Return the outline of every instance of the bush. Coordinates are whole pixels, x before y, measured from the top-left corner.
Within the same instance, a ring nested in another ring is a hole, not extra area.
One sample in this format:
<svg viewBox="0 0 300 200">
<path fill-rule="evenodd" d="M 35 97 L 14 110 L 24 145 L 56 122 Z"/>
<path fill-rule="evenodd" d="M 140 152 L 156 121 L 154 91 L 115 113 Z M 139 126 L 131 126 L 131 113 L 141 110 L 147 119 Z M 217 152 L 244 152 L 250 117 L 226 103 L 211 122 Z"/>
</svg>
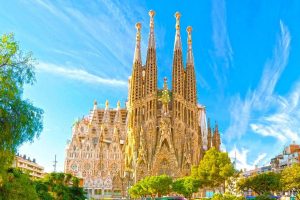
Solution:
<svg viewBox="0 0 300 200">
<path fill-rule="evenodd" d="M 217 193 L 216 195 L 215 193 L 211 199 L 212 200 L 244 200 L 246 199 L 242 196 L 235 196 L 230 194 L 226 194 L 225 192 L 225 194 L 221 194 Z"/>
<path fill-rule="evenodd" d="M 263 194 L 258 196 L 254 199 L 259 200 L 276 200 L 276 198 L 273 198 L 271 195 L 267 194 Z"/>
</svg>

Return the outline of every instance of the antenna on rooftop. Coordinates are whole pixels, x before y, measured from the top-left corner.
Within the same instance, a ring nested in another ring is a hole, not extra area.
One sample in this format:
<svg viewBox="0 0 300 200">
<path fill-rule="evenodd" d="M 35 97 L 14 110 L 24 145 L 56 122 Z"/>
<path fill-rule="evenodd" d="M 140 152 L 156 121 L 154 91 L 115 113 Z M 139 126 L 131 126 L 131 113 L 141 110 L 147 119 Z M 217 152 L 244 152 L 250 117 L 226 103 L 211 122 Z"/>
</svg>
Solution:
<svg viewBox="0 0 300 200">
<path fill-rule="evenodd" d="M 57 161 L 56 158 L 56 153 L 55 156 L 55 160 L 52 162 L 54 163 L 53 166 L 54 168 L 54 172 L 56 172 Z"/>
</svg>

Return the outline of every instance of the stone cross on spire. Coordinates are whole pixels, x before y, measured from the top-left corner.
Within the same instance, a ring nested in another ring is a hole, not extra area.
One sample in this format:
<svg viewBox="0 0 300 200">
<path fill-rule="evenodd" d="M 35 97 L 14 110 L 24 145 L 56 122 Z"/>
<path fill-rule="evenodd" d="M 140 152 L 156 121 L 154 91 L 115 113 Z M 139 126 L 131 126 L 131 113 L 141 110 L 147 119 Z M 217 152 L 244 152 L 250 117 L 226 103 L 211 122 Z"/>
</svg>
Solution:
<svg viewBox="0 0 300 200">
<path fill-rule="evenodd" d="M 176 29 L 175 42 L 174 46 L 174 50 L 179 49 L 181 49 L 181 44 L 180 29 L 180 20 L 181 14 L 178 12 L 175 13 L 176 23 L 175 27 Z"/>
<path fill-rule="evenodd" d="M 136 36 L 136 44 L 135 49 L 134 58 L 133 62 L 135 63 L 136 62 L 140 62 L 141 64 L 141 42 L 140 44 L 141 38 L 141 23 L 136 23 L 136 27 L 137 31 Z"/>
</svg>

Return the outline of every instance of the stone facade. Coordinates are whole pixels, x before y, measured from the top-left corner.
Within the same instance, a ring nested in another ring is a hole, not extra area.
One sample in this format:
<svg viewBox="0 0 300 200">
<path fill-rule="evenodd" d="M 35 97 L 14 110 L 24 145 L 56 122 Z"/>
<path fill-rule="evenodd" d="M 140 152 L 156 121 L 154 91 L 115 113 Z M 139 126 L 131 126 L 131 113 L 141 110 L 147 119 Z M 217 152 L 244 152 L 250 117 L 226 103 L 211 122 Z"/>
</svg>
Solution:
<svg viewBox="0 0 300 200">
<path fill-rule="evenodd" d="M 120 104 L 119 102 L 116 109 L 110 109 L 107 100 L 105 109 L 97 109 L 97 102 L 94 103 L 94 107 L 89 116 L 79 120 L 74 123 L 72 133 L 73 131 L 72 139 L 68 144 L 66 149 L 65 170 L 66 173 L 70 173 L 78 177 L 83 178 L 83 183 L 90 196 L 98 197 L 105 195 L 110 196 L 113 191 L 116 194 L 121 195 L 123 179 L 124 157 L 124 145 L 126 137 L 126 120 L 127 110 L 120 108 Z"/>
<path fill-rule="evenodd" d="M 188 36 L 187 41 L 188 45 L 186 66 L 183 62 L 183 55 L 180 31 L 180 13 L 175 13 L 176 22 L 175 29 L 176 29 L 173 56 L 172 79 L 172 89 L 168 88 L 167 80 L 165 77 L 163 88 L 157 88 L 157 69 L 156 48 L 154 30 L 154 11 L 150 11 L 150 30 L 146 61 L 145 65 L 143 65 L 141 55 L 141 23 L 136 23 L 136 43 L 134 56 L 132 73 L 129 82 L 129 91 L 127 108 L 128 112 L 127 135 L 125 151 L 125 171 L 127 175 L 131 177 L 133 181 L 137 181 L 148 175 L 152 175 L 167 174 L 173 177 L 179 177 L 190 174 L 191 165 L 198 165 L 205 151 L 213 146 L 220 150 L 220 137 L 217 125 L 215 129 L 207 128 L 205 108 L 197 103 L 196 78 L 195 80 L 194 60 L 192 46 L 192 29 L 189 25 L 187 29 Z"/>
<path fill-rule="evenodd" d="M 66 149 L 65 171 L 83 178 L 85 188 L 90 189 L 94 197 L 102 195 L 123 195 L 128 186 L 148 175 L 154 175 L 167 174 L 175 178 L 190 174 L 191 165 L 198 165 L 206 149 L 214 147 L 220 150 L 220 136 L 217 125 L 211 130 L 209 119 L 207 122 L 205 107 L 197 103 L 197 95 L 192 44 L 191 27 L 187 28 L 188 36 L 187 41 L 188 45 L 186 66 L 184 65 L 180 31 L 180 13 L 176 13 L 175 37 L 172 73 L 172 89 L 168 89 L 168 83 L 166 77 L 162 89 L 157 87 L 157 65 L 154 29 L 154 11 L 150 11 L 150 30 L 147 53 L 146 64 L 142 64 L 141 53 L 141 23 L 136 24 L 137 31 L 132 73 L 129 79 L 128 94 L 128 100 L 125 108 L 121 108 L 119 102 L 116 109 L 110 109 L 107 101 L 105 109 L 98 109 L 96 101 L 89 117 L 77 121 L 73 127 L 73 136 Z"/>
</svg>

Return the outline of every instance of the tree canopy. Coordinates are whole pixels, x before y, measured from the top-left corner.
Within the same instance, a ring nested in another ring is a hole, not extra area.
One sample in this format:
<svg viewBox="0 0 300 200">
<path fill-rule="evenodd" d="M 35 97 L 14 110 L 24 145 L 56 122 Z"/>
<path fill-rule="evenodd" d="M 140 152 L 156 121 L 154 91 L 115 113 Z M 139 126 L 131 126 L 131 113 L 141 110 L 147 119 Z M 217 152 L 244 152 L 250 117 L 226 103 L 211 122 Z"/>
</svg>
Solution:
<svg viewBox="0 0 300 200">
<path fill-rule="evenodd" d="M 215 148 L 210 148 L 205 154 L 203 158 L 200 162 L 199 166 L 194 166 L 192 169 L 192 173 L 191 173 L 193 177 L 199 179 L 203 184 L 205 186 L 212 188 L 220 187 L 220 186 L 224 185 L 225 181 L 234 174 L 235 171 L 230 159 L 228 155 L 228 153 L 222 152 L 217 151 Z"/>
<path fill-rule="evenodd" d="M 3 183 L 0 188 L 0 200 L 21 200 L 19 199 L 37 200 L 39 199 L 35 189 L 34 182 L 35 181 L 30 180 L 29 176 L 28 174 L 24 174 L 21 170 L 12 168 L 9 168 L 3 177 Z"/>
<path fill-rule="evenodd" d="M 0 37 L 0 164 L 0 171 L 9 166 L 16 150 L 21 144 L 28 141 L 32 141 L 35 137 L 39 135 L 42 129 L 42 117 L 43 111 L 35 106 L 28 100 L 22 98 L 23 90 L 23 86 L 26 84 L 33 84 L 35 80 L 34 67 L 35 62 L 30 53 L 23 53 L 20 49 L 18 44 L 14 39 L 13 34 L 6 34 Z"/>
<path fill-rule="evenodd" d="M 158 176 L 149 176 L 139 181 L 133 186 L 129 189 L 129 194 L 134 198 L 142 197 L 147 196 L 159 196 L 167 194 L 171 191 L 172 178 L 166 175 L 162 175 Z"/>
<path fill-rule="evenodd" d="M 85 194 L 82 187 L 79 186 L 79 179 L 69 174 L 59 173 L 52 173 L 47 175 L 42 179 L 35 180 L 31 180 L 28 174 L 24 173 L 19 169 L 15 168 L 9 168 L 4 176 L 4 180 L 0 188 L 0 200 L 18 200 L 22 199 L 35 200 L 82 200 L 86 199 Z"/>
<path fill-rule="evenodd" d="M 248 190 L 250 189 L 259 195 L 268 194 L 272 194 L 270 193 L 276 192 L 281 190 L 281 184 L 280 180 L 281 176 L 279 173 L 269 172 L 265 173 L 264 173 L 253 176 L 246 178 L 241 179 L 238 183 L 238 186 L 240 190 L 245 191 L 243 190 Z"/>
<path fill-rule="evenodd" d="M 174 181 L 172 185 L 172 190 L 177 193 L 180 194 L 181 194 L 186 197 L 189 198 L 191 197 L 193 193 L 197 192 L 201 185 L 201 184 L 200 180 L 194 178 L 190 176 L 185 176 L 187 177 L 180 178 Z"/>
<path fill-rule="evenodd" d="M 36 188 L 37 192 L 39 195 L 40 199 L 44 199 L 47 198 L 50 200 L 51 198 L 59 200 L 83 200 L 87 197 L 85 197 L 85 193 L 83 190 L 83 188 L 79 187 L 79 179 L 75 177 L 74 178 L 71 174 L 59 173 L 50 173 L 45 176 L 42 180 L 38 182 Z"/>
<path fill-rule="evenodd" d="M 282 171 L 281 176 L 281 182 L 284 190 L 287 191 L 293 191 L 297 193 L 297 196 L 296 196 L 298 200 L 300 199 L 300 165 L 298 164 L 294 164 L 293 166 L 287 167 Z"/>
</svg>

